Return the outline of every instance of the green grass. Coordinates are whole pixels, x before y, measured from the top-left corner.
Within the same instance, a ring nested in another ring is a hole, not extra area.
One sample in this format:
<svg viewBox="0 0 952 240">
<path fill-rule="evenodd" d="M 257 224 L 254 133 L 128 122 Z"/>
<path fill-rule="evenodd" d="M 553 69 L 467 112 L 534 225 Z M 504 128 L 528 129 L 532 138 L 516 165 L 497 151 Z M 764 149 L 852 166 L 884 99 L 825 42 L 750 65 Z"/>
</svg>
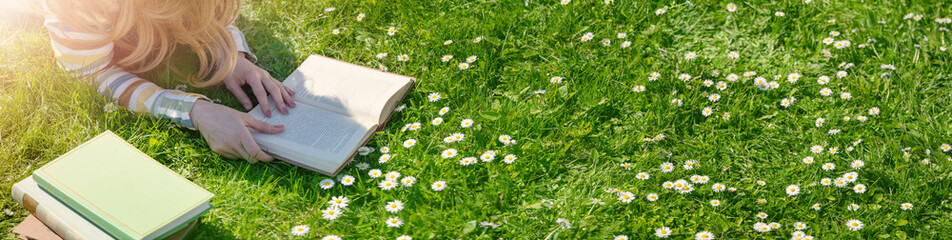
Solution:
<svg viewBox="0 0 952 240">
<path fill-rule="evenodd" d="M 248 1 L 237 24 L 244 30 L 261 66 L 281 80 L 310 54 L 320 54 L 367 66 L 386 65 L 391 72 L 418 77 L 419 83 L 405 101 L 406 107 L 368 145 L 393 148 L 394 161 L 378 165 L 379 152 L 355 159 L 379 169 L 417 177 L 417 185 L 382 191 L 364 170 L 349 166 L 342 172 L 359 178 L 354 186 L 322 190 L 316 184 L 327 177 L 284 163 L 255 164 L 224 159 L 211 152 L 198 133 L 171 126 L 169 122 L 125 112 L 104 113 L 104 100 L 86 82 L 64 76 L 56 67 L 47 38 L 40 25 L 0 23 L 0 171 L 1 207 L 15 212 L 12 216 L 0 215 L 1 236 L 13 239 L 12 228 L 29 214 L 9 197 L 10 186 L 47 162 L 104 130 L 112 130 L 162 163 L 217 195 L 196 234 L 199 239 L 289 239 L 292 225 L 310 225 L 309 239 L 335 234 L 347 239 L 392 239 L 404 234 L 417 239 L 607 239 L 623 234 L 635 239 L 650 239 L 658 226 L 671 227 L 674 239 L 692 238 L 698 231 L 711 231 L 720 239 L 789 239 L 794 221 L 807 223 L 805 233 L 820 239 L 947 239 L 952 232 L 952 162 L 939 145 L 952 142 L 952 52 L 951 33 L 933 19 L 952 16 L 950 3 L 934 1 L 738 1 L 738 12 L 728 13 L 725 2 L 698 0 L 692 4 L 617 1 L 609 6 L 594 0 L 576 0 L 565 6 L 555 1 L 376 1 Z M 754 77 L 742 77 L 723 91 L 701 85 L 703 80 L 725 81 L 724 75 L 754 71 L 767 79 L 796 72 L 804 76 L 796 83 L 779 80 L 780 88 L 761 92 L 752 84 Z M 860 195 L 847 188 L 819 185 L 820 178 L 834 178 L 854 170 L 868 190 Z M 712 180 L 688 195 L 661 188 L 662 182 L 688 178 L 703 174 Z M 321 211 L 333 195 L 352 199 L 343 216 L 335 221 L 322 220 Z M 464 166 L 455 163 L 463 156 L 477 156 L 488 149 L 500 153 L 495 162 Z M 835 78 L 826 86 L 817 85 L 817 76 L 833 76 L 843 62 L 855 64 L 846 78 Z M 238 103 L 223 87 L 199 91 L 238 109 Z M 835 30 L 843 33 L 835 40 L 851 40 L 852 46 L 841 50 L 820 42 Z M 754 222 L 778 222 L 783 227 L 766 233 L 754 232 Z M 394 200 L 406 202 L 406 209 L 394 215 L 383 210 L 385 203 Z M 442 107 L 451 107 L 443 126 L 428 125 Z M 456 131 L 467 135 L 464 142 L 447 144 L 441 139 Z M 810 153 L 811 145 L 840 148 L 840 154 Z M 457 69 L 456 64 L 472 54 L 479 58 L 468 70 Z M 388 228 L 382 220 L 396 215 L 405 221 L 401 228 Z M 611 189 L 632 192 L 636 199 L 625 205 Z M 447 147 L 460 150 L 460 157 L 445 160 L 438 156 Z M 844 223 L 851 218 L 862 221 L 866 228 L 851 232 Z M 730 119 L 702 116 L 703 107 L 712 107 L 716 116 L 729 111 Z M 713 182 L 737 188 L 737 192 L 711 192 Z M 429 189 L 432 182 L 445 179 L 449 187 L 440 193 Z M 519 142 L 507 147 L 495 139 L 505 133 Z M 784 188 L 794 183 L 802 189 L 797 197 L 784 194 Z M 400 131 L 404 124 L 423 122 L 421 131 Z M 628 33 L 629 48 L 619 48 L 618 32 Z M 780 107 L 780 99 L 793 96 L 798 100 L 789 108 Z M 673 162 L 677 170 L 662 174 L 659 164 Z M 472 128 L 459 128 L 459 122 L 469 117 L 477 122 Z M 692 158 L 701 165 L 688 171 L 680 166 Z M 407 150 L 400 143 L 411 137 L 420 143 Z M 500 161 L 506 153 L 520 158 L 511 165 Z M 853 159 L 866 162 L 859 171 L 848 168 Z M 922 21 L 902 20 L 907 13 L 922 14 Z M 428 103 L 426 96 L 435 91 L 445 99 Z M 706 100 L 708 92 L 723 96 L 716 104 Z M 661 195 L 656 203 L 644 200 L 649 192 Z M 682 55 L 693 50 L 700 56 L 688 62 Z M 834 97 L 819 96 L 823 87 L 833 89 Z M 560 85 L 548 83 L 553 75 L 566 78 Z M 836 163 L 834 171 L 820 170 L 822 163 Z M 586 31 L 596 34 L 591 42 L 580 41 Z M 694 76 L 689 82 L 676 79 L 681 72 Z M 838 99 L 839 92 L 852 92 L 852 100 Z M 650 180 L 635 179 L 637 172 L 649 172 Z M 800 162 L 806 155 L 817 159 L 811 166 Z M 658 81 L 647 81 L 650 72 L 662 73 Z M 395 61 L 398 54 L 409 54 L 410 62 Z M 905 201 L 916 205 L 911 211 L 899 209 Z M 446 64 L 438 60 L 443 54 L 456 57 Z M 393 37 L 384 34 L 391 25 L 399 30 Z M 684 100 L 680 108 L 670 104 L 672 97 Z M 876 117 L 866 113 L 873 106 L 882 110 Z M 727 59 L 728 51 L 739 51 L 739 59 Z M 498 224 L 498 229 L 479 226 L 482 221 Z M 569 221 L 571 228 L 560 228 L 559 217 Z M 600 45 L 603 37 L 613 40 L 610 48 Z M 724 202 L 716 208 L 707 203 L 714 198 Z M 845 209 L 852 203 L 862 206 L 857 212 Z M 765 221 L 754 217 L 761 211 L 770 215 Z M 880 69 L 881 64 L 894 64 L 897 70 Z M 645 92 L 632 92 L 635 85 L 645 85 Z M 820 128 L 813 125 L 817 118 L 827 119 Z M 661 133 L 665 140 L 644 142 Z M 606 205 L 593 205 L 591 198 L 600 198 Z M 380 52 L 390 53 L 384 60 L 373 57 Z M 845 151 L 858 139 L 864 140 L 851 151 Z M 820 212 L 809 208 L 816 202 L 822 205 Z M 367 15 L 363 21 L 354 21 L 359 12 Z M 668 10 L 661 16 L 653 14 L 660 7 Z M 868 122 L 856 121 L 859 115 L 869 116 Z M 619 164 L 632 163 L 631 171 Z"/>
</svg>

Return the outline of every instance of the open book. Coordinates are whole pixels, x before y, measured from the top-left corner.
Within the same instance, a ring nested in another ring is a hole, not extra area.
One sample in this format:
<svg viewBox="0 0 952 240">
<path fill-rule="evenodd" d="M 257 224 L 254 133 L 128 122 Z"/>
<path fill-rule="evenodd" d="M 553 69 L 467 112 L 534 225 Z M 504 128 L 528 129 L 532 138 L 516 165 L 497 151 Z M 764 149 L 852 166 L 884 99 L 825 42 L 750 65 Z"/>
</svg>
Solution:
<svg viewBox="0 0 952 240">
<path fill-rule="evenodd" d="M 330 176 L 336 175 L 356 154 L 359 147 L 364 145 L 378 129 L 383 127 L 392 114 L 398 102 L 403 99 L 415 83 L 415 78 L 385 72 L 317 55 L 311 55 L 283 83 L 297 94 L 293 97 L 298 106 L 289 109 L 289 114 L 285 115 L 278 112 L 272 100 L 266 104 L 271 104 L 272 113 L 270 118 L 264 116 L 258 105 L 248 113 L 254 117 L 273 125 L 285 125 L 285 130 L 278 134 L 266 134 L 251 130 L 254 138 L 263 150 L 281 160 Z"/>
</svg>

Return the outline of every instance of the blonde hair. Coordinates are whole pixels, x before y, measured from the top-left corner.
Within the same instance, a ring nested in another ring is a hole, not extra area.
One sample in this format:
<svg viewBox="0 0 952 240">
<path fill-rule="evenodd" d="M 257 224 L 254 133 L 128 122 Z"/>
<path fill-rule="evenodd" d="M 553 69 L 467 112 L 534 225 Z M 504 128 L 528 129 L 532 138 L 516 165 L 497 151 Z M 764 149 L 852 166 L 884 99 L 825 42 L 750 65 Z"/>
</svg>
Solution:
<svg viewBox="0 0 952 240">
<path fill-rule="evenodd" d="M 170 59 L 178 46 L 186 47 L 196 54 L 199 63 L 198 78 L 193 75 L 187 78 L 186 82 L 197 87 L 205 87 L 219 84 L 234 70 L 238 53 L 236 44 L 227 28 L 238 18 L 241 0 L 42 0 L 45 5 L 46 14 L 52 14 L 71 26 L 82 31 L 109 35 L 99 44 L 114 43 L 114 55 L 111 63 L 133 73 L 142 73 L 155 69 Z"/>
</svg>

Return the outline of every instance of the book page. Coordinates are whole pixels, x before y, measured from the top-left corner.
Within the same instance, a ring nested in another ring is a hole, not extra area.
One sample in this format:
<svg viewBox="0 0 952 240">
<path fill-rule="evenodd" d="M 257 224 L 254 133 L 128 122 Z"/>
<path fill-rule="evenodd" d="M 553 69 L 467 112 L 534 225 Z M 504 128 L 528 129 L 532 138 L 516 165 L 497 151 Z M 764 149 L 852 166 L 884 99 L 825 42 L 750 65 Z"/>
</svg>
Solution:
<svg viewBox="0 0 952 240">
<path fill-rule="evenodd" d="M 374 125 L 318 108 L 302 104 L 289 109 L 289 114 L 285 115 L 277 112 L 274 107 L 270 118 L 263 116 L 259 106 L 249 112 L 253 117 L 273 125 L 285 125 L 284 131 L 277 134 L 267 134 L 258 132 L 252 129 L 252 135 L 261 147 L 266 151 L 276 154 L 283 152 L 290 152 L 296 155 L 308 155 L 310 159 L 291 159 L 302 163 L 317 166 L 319 160 L 337 162 L 346 160 L 345 158 L 357 148 L 361 141 Z M 324 162 L 318 165 L 335 165 Z"/>
<path fill-rule="evenodd" d="M 389 101 L 396 95 L 402 95 L 406 86 L 412 82 L 413 78 L 385 72 L 356 65 L 317 55 L 312 55 L 284 81 L 284 84 L 296 92 L 295 101 L 318 107 L 325 110 L 379 124 L 385 113 L 390 114 L 384 109 L 391 105 Z"/>
</svg>

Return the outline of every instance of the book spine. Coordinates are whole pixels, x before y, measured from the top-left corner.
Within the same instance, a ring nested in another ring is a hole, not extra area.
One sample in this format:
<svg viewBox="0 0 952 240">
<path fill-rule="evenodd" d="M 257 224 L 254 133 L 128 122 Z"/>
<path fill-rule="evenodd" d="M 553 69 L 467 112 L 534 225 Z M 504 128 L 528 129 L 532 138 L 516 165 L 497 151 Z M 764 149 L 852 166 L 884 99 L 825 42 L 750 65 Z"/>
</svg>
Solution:
<svg viewBox="0 0 952 240">
<path fill-rule="evenodd" d="M 112 223 L 94 212 L 85 205 L 77 201 L 70 195 L 62 191 L 59 185 L 52 182 L 43 174 L 39 171 L 35 171 L 33 177 L 39 187 L 49 193 L 79 214 L 87 219 L 95 225 L 99 227 L 112 236 L 118 239 L 138 239 L 123 231 Z"/>
<path fill-rule="evenodd" d="M 83 240 L 87 238 L 82 235 L 79 230 L 75 228 L 65 220 L 44 205 L 38 203 L 38 201 L 33 197 L 22 187 L 18 185 L 14 185 L 12 189 L 14 200 L 16 201 L 59 236 L 67 240 Z"/>
</svg>

